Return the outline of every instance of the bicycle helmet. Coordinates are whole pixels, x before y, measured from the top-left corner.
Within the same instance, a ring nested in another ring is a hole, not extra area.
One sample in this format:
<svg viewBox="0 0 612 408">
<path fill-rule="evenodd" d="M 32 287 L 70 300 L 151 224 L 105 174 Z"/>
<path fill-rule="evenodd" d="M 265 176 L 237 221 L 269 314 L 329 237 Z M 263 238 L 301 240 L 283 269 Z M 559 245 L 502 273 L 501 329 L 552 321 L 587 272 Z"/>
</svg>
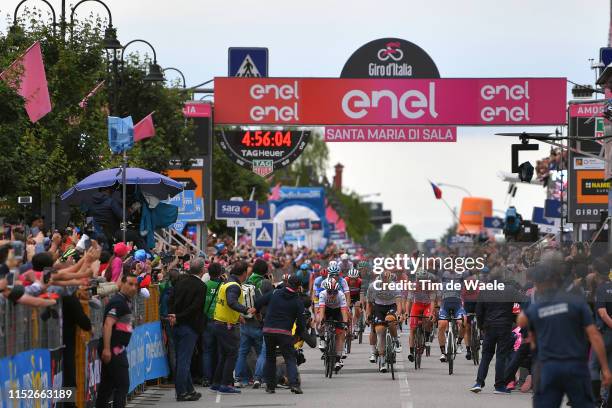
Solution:
<svg viewBox="0 0 612 408">
<path fill-rule="evenodd" d="M 357 269 L 353 268 L 348 271 L 348 277 L 354 279 L 359 278 L 359 271 Z"/>
<path fill-rule="evenodd" d="M 321 265 L 319 264 L 313 264 L 313 266 L 312 267 L 314 271 L 319 271 L 321 269 Z"/>
<path fill-rule="evenodd" d="M 301 270 L 309 270 L 310 268 L 310 264 L 307 263 L 303 263 L 300 267 Z"/>
<path fill-rule="evenodd" d="M 428 272 L 423 269 L 424 268 L 420 268 L 416 271 L 415 275 L 417 279 L 422 279 L 426 278 L 428 274 L 426 273 Z"/>
<path fill-rule="evenodd" d="M 337 261 L 330 261 L 328 264 L 328 268 L 332 267 L 333 266 L 337 266 Z"/>
<path fill-rule="evenodd" d="M 330 265 L 327 270 L 329 275 L 331 276 L 335 276 L 339 275 L 340 271 L 340 268 L 336 265 L 338 264 L 333 264 L 335 265 Z"/>
<path fill-rule="evenodd" d="M 328 272 L 327 269 L 321 269 L 319 273 L 319 275 L 323 277 L 324 278 L 326 278 L 328 276 Z"/>
<path fill-rule="evenodd" d="M 349 260 L 349 255 L 345 253 L 340 256 L 340 260 L 343 261 Z"/>
<path fill-rule="evenodd" d="M 334 292 L 338 291 L 339 285 L 336 279 L 332 278 L 328 278 L 325 282 L 324 285 L 325 289 L 328 291 Z"/>
</svg>

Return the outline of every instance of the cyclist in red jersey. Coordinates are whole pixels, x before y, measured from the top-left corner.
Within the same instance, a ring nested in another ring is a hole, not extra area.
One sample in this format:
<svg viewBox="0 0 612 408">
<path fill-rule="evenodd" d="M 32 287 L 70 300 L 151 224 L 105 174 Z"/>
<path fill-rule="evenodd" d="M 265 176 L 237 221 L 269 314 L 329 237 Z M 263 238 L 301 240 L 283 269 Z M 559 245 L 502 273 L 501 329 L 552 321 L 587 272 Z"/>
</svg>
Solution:
<svg viewBox="0 0 612 408">
<path fill-rule="evenodd" d="M 346 281 L 349 287 L 351 301 L 350 304 L 353 305 L 353 317 L 352 321 L 354 324 L 359 321 L 362 312 L 361 307 L 360 297 L 361 293 L 362 281 L 358 270 L 352 267 L 347 274 Z"/>
</svg>

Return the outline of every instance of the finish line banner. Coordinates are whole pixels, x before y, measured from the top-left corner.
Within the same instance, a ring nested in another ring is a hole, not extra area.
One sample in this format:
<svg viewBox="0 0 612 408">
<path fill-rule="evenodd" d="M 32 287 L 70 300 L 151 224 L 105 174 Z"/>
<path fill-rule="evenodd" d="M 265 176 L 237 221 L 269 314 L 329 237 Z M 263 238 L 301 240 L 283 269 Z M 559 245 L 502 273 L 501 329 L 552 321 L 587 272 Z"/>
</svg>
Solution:
<svg viewBox="0 0 612 408">
<path fill-rule="evenodd" d="M 215 123 L 219 125 L 239 124 L 252 125 L 264 124 L 271 125 L 463 125 L 467 126 L 490 125 L 557 125 L 566 123 L 566 78 L 416 79 L 347 79 L 325 78 L 215 78 Z"/>
</svg>

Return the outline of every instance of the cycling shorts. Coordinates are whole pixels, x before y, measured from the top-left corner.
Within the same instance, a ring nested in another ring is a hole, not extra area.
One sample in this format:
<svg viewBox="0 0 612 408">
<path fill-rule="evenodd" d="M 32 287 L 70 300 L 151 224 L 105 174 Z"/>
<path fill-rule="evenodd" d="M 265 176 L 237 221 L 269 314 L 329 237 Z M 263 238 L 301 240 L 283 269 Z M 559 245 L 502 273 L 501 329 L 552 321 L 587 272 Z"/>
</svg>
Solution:
<svg viewBox="0 0 612 408">
<path fill-rule="evenodd" d="M 333 320 L 341 322 L 343 321 L 342 313 L 340 308 L 332 308 L 326 307 L 325 310 L 325 315 L 324 320 Z"/>
<path fill-rule="evenodd" d="M 355 303 L 360 301 L 360 294 L 351 294 L 351 298 L 350 296 L 351 301 L 351 305 L 355 305 Z"/>
<path fill-rule="evenodd" d="M 472 314 L 476 312 L 476 306 L 477 302 L 471 302 L 465 301 L 464 304 L 464 309 L 467 315 L 468 314 Z"/>
<path fill-rule="evenodd" d="M 451 299 L 449 300 L 442 301 L 442 305 L 439 312 L 439 320 L 448 320 L 450 316 L 450 310 L 453 309 L 454 311 L 454 317 L 457 318 L 463 317 L 467 314 L 461 304 L 460 300 Z"/>
<path fill-rule="evenodd" d="M 422 303 L 416 302 L 412 304 L 410 312 L 411 317 L 410 318 L 410 329 L 416 328 L 418 324 L 420 319 L 418 316 L 422 315 L 425 317 L 431 316 L 431 303 Z"/>
<path fill-rule="evenodd" d="M 387 305 L 381 305 L 374 303 L 374 323 L 377 324 L 384 322 L 386 317 L 390 310 L 391 311 L 395 311 L 396 310 L 396 306 L 395 304 Z"/>
</svg>

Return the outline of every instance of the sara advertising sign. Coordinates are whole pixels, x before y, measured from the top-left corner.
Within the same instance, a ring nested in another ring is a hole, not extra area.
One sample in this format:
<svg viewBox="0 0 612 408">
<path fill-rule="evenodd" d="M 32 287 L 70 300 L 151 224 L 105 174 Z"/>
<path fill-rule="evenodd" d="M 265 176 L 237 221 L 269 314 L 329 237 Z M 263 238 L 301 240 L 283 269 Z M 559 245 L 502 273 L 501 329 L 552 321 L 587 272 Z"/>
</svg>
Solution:
<svg viewBox="0 0 612 408">
<path fill-rule="evenodd" d="M 216 219 L 233 219 L 237 218 L 248 219 L 257 217 L 257 201 L 237 201 L 215 200 L 216 214 Z"/>
<path fill-rule="evenodd" d="M 310 220 L 308 219 L 296 219 L 294 220 L 286 220 L 285 223 L 285 231 L 298 231 L 309 230 L 311 227 Z"/>
<path fill-rule="evenodd" d="M 215 78 L 215 122 L 219 124 L 363 125 L 554 125 L 566 123 L 566 80 L 562 78 L 422 79 L 345 79 L 323 78 Z"/>
</svg>

